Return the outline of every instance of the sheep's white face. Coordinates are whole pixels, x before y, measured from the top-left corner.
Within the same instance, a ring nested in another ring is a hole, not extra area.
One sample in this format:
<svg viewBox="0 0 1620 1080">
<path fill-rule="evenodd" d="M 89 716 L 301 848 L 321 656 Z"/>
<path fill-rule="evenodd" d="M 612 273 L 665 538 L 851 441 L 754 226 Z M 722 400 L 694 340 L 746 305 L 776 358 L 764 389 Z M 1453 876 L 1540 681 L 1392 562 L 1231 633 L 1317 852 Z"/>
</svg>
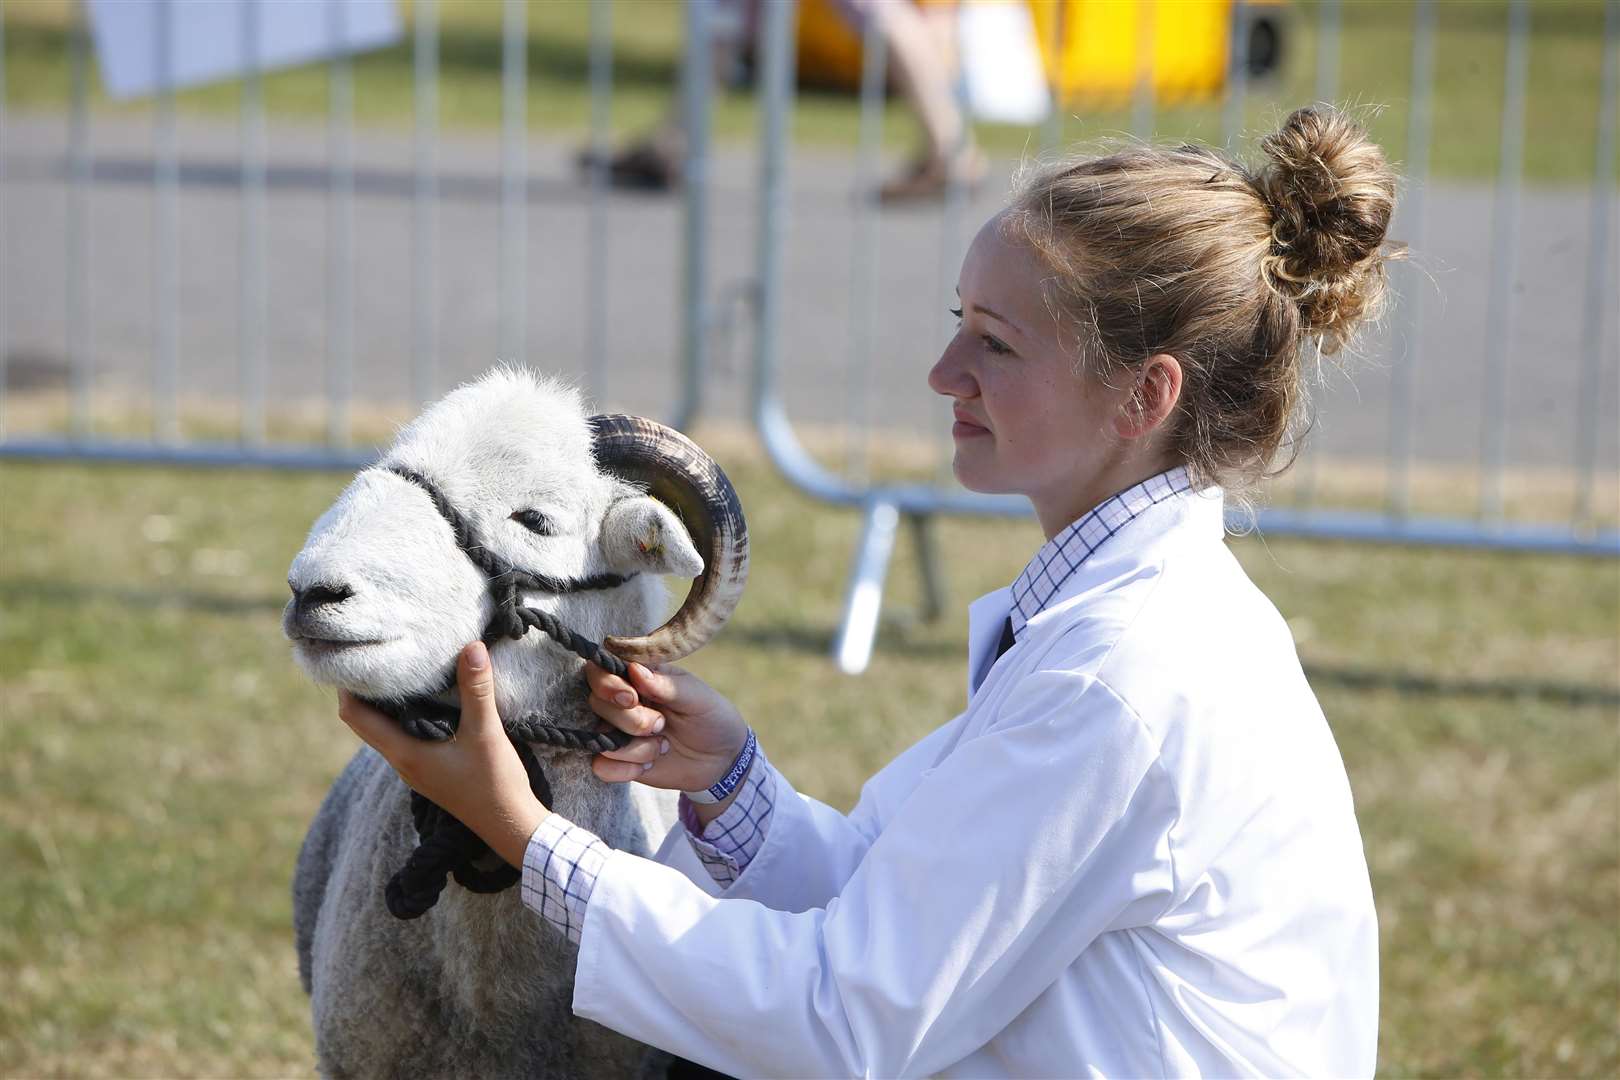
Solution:
<svg viewBox="0 0 1620 1080">
<path fill-rule="evenodd" d="M 523 603 L 555 612 L 586 636 L 644 632 L 652 626 L 664 597 L 657 573 L 698 574 L 703 566 L 682 525 L 668 509 L 599 471 L 592 458 L 590 435 L 577 393 L 520 371 L 499 369 L 441 399 L 405 428 L 380 464 L 414 470 L 432 481 L 475 529 L 481 542 L 513 566 L 565 581 L 603 572 L 649 572 L 616 589 L 560 595 L 524 594 Z M 288 572 L 293 598 L 284 611 L 283 627 L 299 664 L 312 679 L 380 700 L 397 700 L 436 690 L 447 681 L 460 648 L 481 635 L 494 610 L 486 576 L 457 545 L 451 529 L 422 488 L 382 467 L 363 470 L 315 525 Z M 532 633 L 520 646 L 498 646 L 493 652 L 503 706 L 530 704 L 570 658 Z"/>
</svg>

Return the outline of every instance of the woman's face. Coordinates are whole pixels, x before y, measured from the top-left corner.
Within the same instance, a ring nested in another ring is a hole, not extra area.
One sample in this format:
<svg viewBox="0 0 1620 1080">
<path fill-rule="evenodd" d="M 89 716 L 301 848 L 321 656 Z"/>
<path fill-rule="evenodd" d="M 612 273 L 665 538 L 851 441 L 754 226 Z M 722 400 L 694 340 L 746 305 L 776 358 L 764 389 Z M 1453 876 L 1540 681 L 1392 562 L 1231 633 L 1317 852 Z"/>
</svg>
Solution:
<svg viewBox="0 0 1620 1080">
<path fill-rule="evenodd" d="M 1048 537 L 1114 492 L 1107 485 L 1125 449 L 1114 423 L 1130 392 L 1111 388 L 1086 373 L 1046 305 L 1042 283 L 1048 272 L 1028 247 L 1003 238 L 1000 214 L 980 229 L 963 263 L 958 282 L 960 328 L 930 372 L 929 387 L 953 399 L 954 473 L 972 491 L 1023 494 L 1031 499 Z"/>
</svg>

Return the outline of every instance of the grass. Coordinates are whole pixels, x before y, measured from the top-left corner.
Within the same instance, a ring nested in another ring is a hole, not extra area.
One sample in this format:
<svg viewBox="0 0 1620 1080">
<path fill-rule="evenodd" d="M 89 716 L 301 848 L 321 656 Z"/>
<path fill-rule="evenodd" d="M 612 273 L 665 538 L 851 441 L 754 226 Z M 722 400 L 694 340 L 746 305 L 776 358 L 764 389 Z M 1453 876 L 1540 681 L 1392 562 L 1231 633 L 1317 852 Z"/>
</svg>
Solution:
<svg viewBox="0 0 1620 1080">
<path fill-rule="evenodd" d="M 287 894 L 295 848 L 324 789 L 354 747 L 327 694 L 306 684 L 288 659 L 277 625 L 285 568 L 309 524 L 346 482 L 343 476 L 5 464 L 0 471 L 0 843 L 8 887 L 0 891 L 0 1075 L 186 1076 L 306 1074 L 313 1064 L 305 1000 L 296 982 Z M 1248 540 L 1233 541 L 1239 557 L 1289 620 L 1347 760 L 1373 875 L 1383 934 L 1382 1071 L 1388 1075 L 1602 1076 L 1620 1072 L 1620 939 L 1620 818 L 1615 771 L 1620 752 L 1620 565 L 1601 561 Z M 899 553 L 875 665 L 864 678 L 840 677 L 825 658 L 857 525 L 853 515 L 812 505 L 773 476 L 748 443 L 699 435 L 719 452 L 743 495 L 755 541 L 755 574 L 732 626 L 693 663 L 756 720 L 773 756 L 805 790 L 847 807 L 867 774 L 964 703 L 960 616 L 929 624 L 909 616 L 918 599 L 909 551 Z M 940 530 L 954 613 L 972 596 L 1010 580 L 1039 539 L 1030 522 L 944 521 Z"/>
<path fill-rule="evenodd" d="M 1592 0 L 1537 0 L 1533 7 L 1526 126 L 1525 175 L 1537 182 L 1582 182 L 1592 175 L 1602 44 L 1603 5 Z M 1438 4 L 1432 167 L 1439 177 L 1485 179 L 1497 172 L 1507 0 Z M 1412 0 L 1343 3 L 1337 99 L 1365 106 L 1371 130 L 1396 161 L 1410 160 L 1405 137 L 1410 91 Z M 581 0 L 529 0 L 527 120 L 534 131 L 578 136 L 589 115 L 587 72 L 588 10 Z M 679 67 L 682 7 L 667 0 L 620 0 L 614 7 L 615 84 L 612 124 L 621 133 L 643 130 L 666 112 Z M 493 128 L 500 119 L 501 5 L 490 0 L 442 0 L 440 117 L 447 128 Z M 69 29 L 73 22 L 72 0 L 7 0 L 5 7 L 5 95 L 9 107 L 61 109 L 69 102 Z M 1301 0 L 1290 6 L 1281 75 L 1253 85 L 1245 117 L 1246 131 L 1268 131 L 1284 111 L 1317 97 L 1318 5 Z M 408 33 L 401 44 L 361 56 L 355 63 L 355 113 L 361 125 L 403 128 L 412 122 L 412 56 Z M 805 91 L 795 114 L 797 136 L 808 142 L 854 146 L 858 110 L 851 95 Z M 266 104 L 278 116 L 315 119 L 325 115 L 328 77 L 319 65 L 276 73 L 265 80 Z M 1220 107 L 1210 103 L 1161 109 L 1155 121 L 1159 138 L 1222 141 Z M 1067 107 L 1063 141 L 1091 140 L 1129 129 L 1129 109 L 1076 101 Z M 753 138 L 758 126 L 752 93 L 727 93 L 717 105 L 714 130 L 725 139 Z M 187 113 L 233 117 L 238 106 L 237 85 L 226 83 L 184 92 L 178 102 Z M 1041 133 L 1020 127 L 980 125 L 980 136 L 992 151 L 1012 157 L 1039 146 Z M 890 143 L 909 143 L 914 129 L 900 102 L 892 101 L 885 118 Z M 149 105 L 109 103 L 96 87 L 93 108 L 114 116 L 141 117 Z"/>
</svg>

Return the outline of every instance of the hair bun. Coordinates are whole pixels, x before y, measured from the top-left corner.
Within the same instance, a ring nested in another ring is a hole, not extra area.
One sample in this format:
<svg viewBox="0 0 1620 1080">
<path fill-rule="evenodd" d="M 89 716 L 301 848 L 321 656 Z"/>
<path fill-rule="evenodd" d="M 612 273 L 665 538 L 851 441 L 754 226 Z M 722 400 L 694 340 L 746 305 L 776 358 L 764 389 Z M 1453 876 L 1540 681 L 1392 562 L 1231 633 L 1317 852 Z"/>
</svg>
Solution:
<svg viewBox="0 0 1620 1080">
<path fill-rule="evenodd" d="M 1272 250 L 1264 265 L 1269 283 L 1296 302 L 1308 332 L 1322 334 L 1324 351 L 1337 352 L 1362 317 L 1377 314 L 1385 294 L 1384 243 L 1395 200 L 1396 178 L 1380 150 L 1359 125 L 1332 107 L 1320 106 L 1297 110 L 1260 144 L 1268 159 L 1254 178 L 1254 184 L 1272 212 Z"/>
</svg>

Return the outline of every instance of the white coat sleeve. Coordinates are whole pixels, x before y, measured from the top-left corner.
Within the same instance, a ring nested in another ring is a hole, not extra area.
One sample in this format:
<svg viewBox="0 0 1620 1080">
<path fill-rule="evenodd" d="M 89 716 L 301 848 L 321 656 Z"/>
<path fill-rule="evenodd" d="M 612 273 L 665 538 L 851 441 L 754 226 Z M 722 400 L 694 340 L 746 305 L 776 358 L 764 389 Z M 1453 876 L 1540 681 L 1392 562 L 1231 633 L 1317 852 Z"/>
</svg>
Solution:
<svg viewBox="0 0 1620 1080">
<path fill-rule="evenodd" d="M 868 781 L 855 808 L 848 815 L 796 790 L 781 772 L 770 766 L 758 797 L 772 803 L 765 837 L 740 874 L 728 885 L 722 883 L 718 892 L 700 881 L 706 891 L 732 899 L 750 899 L 777 910 L 797 912 L 826 905 L 843 887 L 868 850 L 891 810 L 908 796 L 922 774 L 939 756 L 941 747 L 953 739 L 962 719 L 958 716 L 903 752 Z M 674 865 L 665 855 L 671 845 L 666 845 L 655 858 Z"/>
<path fill-rule="evenodd" d="M 840 890 L 825 905 L 799 911 L 776 910 L 759 903 L 710 896 L 672 869 L 616 851 L 602 868 L 587 912 L 576 974 L 575 1011 L 625 1034 L 734 1075 L 927 1075 L 965 1057 L 1007 1026 L 1101 933 L 1148 923 L 1168 907 L 1175 885 L 1168 836 L 1178 811 L 1174 790 L 1141 723 L 1107 686 L 1073 672 L 1043 671 L 1019 681 L 989 732 L 961 743 L 919 780 L 876 835 Z"/>
</svg>

